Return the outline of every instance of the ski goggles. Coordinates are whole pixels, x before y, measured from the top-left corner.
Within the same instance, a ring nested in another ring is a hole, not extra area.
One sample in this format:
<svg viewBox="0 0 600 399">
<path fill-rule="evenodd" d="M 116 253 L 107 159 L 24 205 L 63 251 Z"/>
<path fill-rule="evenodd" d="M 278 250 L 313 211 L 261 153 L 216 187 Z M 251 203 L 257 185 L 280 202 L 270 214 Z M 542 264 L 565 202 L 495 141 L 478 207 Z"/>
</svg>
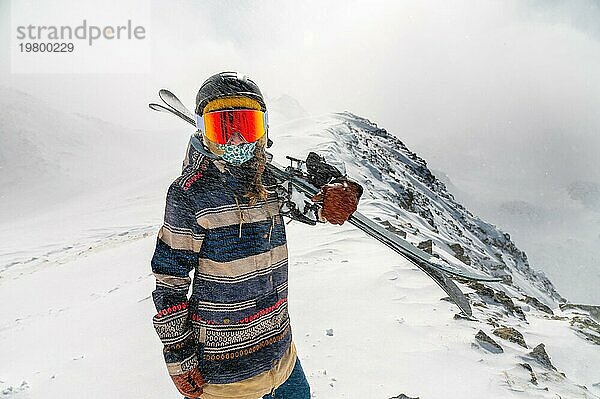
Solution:
<svg viewBox="0 0 600 399">
<path fill-rule="evenodd" d="M 204 136 L 213 143 L 222 144 L 228 144 L 234 135 L 239 135 L 248 143 L 255 142 L 265 135 L 268 127 L 267 117 L 267 113 L 259 110 L 245 109 L 232 109 L 207 112 L 201 116 L 196 114 L 196 125 L 199 130 L 203 132 Z"/>
</svg>

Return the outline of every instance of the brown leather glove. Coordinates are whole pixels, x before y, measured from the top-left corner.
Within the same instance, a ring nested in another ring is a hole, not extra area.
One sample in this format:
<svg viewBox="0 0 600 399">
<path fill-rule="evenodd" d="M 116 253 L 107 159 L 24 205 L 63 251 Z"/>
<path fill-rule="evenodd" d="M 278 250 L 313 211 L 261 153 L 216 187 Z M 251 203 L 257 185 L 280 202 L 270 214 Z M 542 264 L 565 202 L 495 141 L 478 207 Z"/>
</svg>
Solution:
<svg viewBox="0 0 600 399">
<path fill-rule="evenodd" d="M 362 193 L 362 188 L 358 183 L 347 180 L 325 184 L 317 194 L 312 197 L 312 201 L 318 202 L 322 201 L 322 207 L 321 216 L 330 223 L 335 224 L 342 225 L 357 208 L 358 202 Z"/>
<path fill-rule="evenodd" d="M 203 386 L 206 384 L 200 372 L 197 367 L 196 367 L 191 370 L 179 375 L 170 375 L 173 381 L 180 393 L 187 397 L 192 398 L 200 398 L 200 396 L 203 392 Z"/>
</svg>

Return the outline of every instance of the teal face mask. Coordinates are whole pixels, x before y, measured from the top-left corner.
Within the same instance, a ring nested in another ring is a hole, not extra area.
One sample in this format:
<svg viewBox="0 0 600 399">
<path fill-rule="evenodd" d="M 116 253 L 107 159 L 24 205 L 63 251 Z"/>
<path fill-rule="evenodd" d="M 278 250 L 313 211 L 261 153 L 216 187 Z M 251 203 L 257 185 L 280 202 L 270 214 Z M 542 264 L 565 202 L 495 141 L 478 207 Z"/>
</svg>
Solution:
<svg viewBox="0 0 600 399">
<path fill-rule="evenodd" d="M 221 158 L 228 163 L 235 165 L 240 165 L 248 161 L 254 157 L 254 153 L 257 143 L 256 141 L 251 143 L 245 143 L 237 145 L 219 144 L 215 144 L 217 148 L 223 150 L 224 152 Z"/>
</svg>

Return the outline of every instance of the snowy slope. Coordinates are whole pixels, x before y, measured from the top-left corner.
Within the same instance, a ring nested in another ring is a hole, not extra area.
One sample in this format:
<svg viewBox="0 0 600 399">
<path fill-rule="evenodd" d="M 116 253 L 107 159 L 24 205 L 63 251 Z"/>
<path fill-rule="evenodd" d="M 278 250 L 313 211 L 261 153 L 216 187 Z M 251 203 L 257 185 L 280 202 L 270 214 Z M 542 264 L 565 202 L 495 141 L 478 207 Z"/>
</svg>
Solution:
<svg viewBox="0 0 600 399">
<path fill-rule="evenodd" d="M 458 262 L 451 244 L 460 244 L 466 256 L 459 256 L 475 269 L 506 276 L 507 283 L 482 286 L 460 284 L 472 302 L 476 321 L 456 318 L 457 306 L 441 299 L 445 293 L 417 268 L 353 227 L 288 225 L 290 260 L 290 311 L 295 340 L 315 398 L 392 398 L 402 393 L 419 398 L 600 398 L 600 349 L 594 342 L 598 320 L 593 309 L 557 306 L 561 298 L 546 278 L 529 267 L 526 256 L 504 234 L 462 208 L 427 169 L 425 163 L 399 141 L 366 120 L 347 113 L 281 122 L 272 129 L 274 156 L 282 164 L 286 155 L 304 157 L 312 149 L 344 163 L 348 174 L 364 183 L 367 191 L 359 209 L 416 243 L 432 238 L 435 253 L 450 262 Z M 149 173 L 144 181 L 84 193 L 68 206 L 67 224 L 55 225 L 62 217 L 53 206 L 40 210 L 32 230 L 32 219 L 0 224 L 0 235 L 6 247 L 23 248 L 22 253 L 1 251 L 0 302 L 5 305 L 0 321 L 0 397 L 19 398 L 179 398 L 162 362 L 161 347 L 150 322 L 154 311 L 150 296 L 154 281 L 148 266 L 162 213 L 168 179 L 162 174 Z M 494 329 L 511 326 L 521 332 L 527 348 L 492 334 Z M 153 162 L 151 168 L 175 176 L 180 158 Z M 503 353 L 491 353 L 475 336 L 481 330 L 503 347 Z M 540 343 L 544 343 L 555 369 L 528 354 Z M 21 258 L 31 249 L 43 247 L 45 252 L 34 268 Z M 179 156 L 184 154 L 186 132 L 182 132 Z M 27 246 L 22 235 L 34 234 L 35 239 Z M 142 162 L 142 155 L 133 151 L 131 161 Z"/>
<path fill-rule="evenodd" d="M 72 259 L 91 248 L 122 240 L 125 234 L 134 234 L 139 237 L 153 233 L 155 224 L 159 222 L 164 205 L 162 201 L 164 188 L 180 169 L 181 147 L 186 145 L 187 139 L 172 132 L 149 132 L 126 129 L 89 116 L 72 114 L 13 89 L 0 87 L 0 195 L 0 276 L 0 280 L 45 266 L 48 259 L 62 262 Z M 114 213 L 121 207 L 125 212 Z"/>
<path fill-rule="evenodd" d="M 166 174 L 164 170 L 154 169 L 151 165 L 168 165 L 172 162 L 177 146 L 172 134 L 162 132 L 150 134 L 146 131 L 126 129 L 89 116 L 72 114 L 14 89 L 0 86 L 0 179 L 0 199 L 5 206 L 0 208 L 0 218 L 13 220 L 38 213 L 51 205 L 57 205 L 75 196 L 100 191 L 120 185 L 136 183 L 149 177 L 149 171 L 162 175 Z"/>
<path fill-rule="evenodd" d="M 425 161 L 409 150 L 399 139 L 367 120 L 349 113 L 342 113 L 309 120 L 299 120 L 279 127 L 284 132 L 282 139 L 300 157 L 311 149 L 316 149 L 331 162 L 344 165 L 348 175 L 360 181 L 368 189 L 360 210 L 385 223 L 391 230 L 404 232 L 408 240 L 416 245 L 427 240 L 433 240 L 434 254 L 451 263 L 467 263 L 476 269 L 505 278 L 506 282 L 514 281 L 511 287 L 520 292 L 537 298 L 547 304 L 556 307 L 555 301 L 562 299 L 546 276 L 530 267 L 525 253 L 517 248 L 509 235 L 474 215 L 457 202 L 442 183 L 427 168 Z M 299 146 L 293 141 L 303 141 L 304 145 Z M 297 140 L 308 135 L 309 140 Z"/>
</svg>

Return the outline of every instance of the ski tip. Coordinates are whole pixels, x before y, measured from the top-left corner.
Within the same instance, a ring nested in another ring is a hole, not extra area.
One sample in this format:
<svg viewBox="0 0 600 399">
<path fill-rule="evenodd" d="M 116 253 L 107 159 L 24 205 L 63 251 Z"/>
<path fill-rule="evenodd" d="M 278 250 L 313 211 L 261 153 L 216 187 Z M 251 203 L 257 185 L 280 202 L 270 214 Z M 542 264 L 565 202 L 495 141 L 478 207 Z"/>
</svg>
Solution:
<svg viewBox="0 0 600 399">
<path fill-rule="evenodd" d="M 173 93 L 173 92 L 168 89 L 163 88 L 161 89 L 160 89 L 158 93 L 160 98 L 163 99 L 166 97 L 177 98 Z"/>
<path fill-rule="evenodd" d="M 149 103 L 148 106 L 151 110 L 162 112 L 172 113 L 162 105 L 161 104 L 153 103 Z"/>
</svg>

